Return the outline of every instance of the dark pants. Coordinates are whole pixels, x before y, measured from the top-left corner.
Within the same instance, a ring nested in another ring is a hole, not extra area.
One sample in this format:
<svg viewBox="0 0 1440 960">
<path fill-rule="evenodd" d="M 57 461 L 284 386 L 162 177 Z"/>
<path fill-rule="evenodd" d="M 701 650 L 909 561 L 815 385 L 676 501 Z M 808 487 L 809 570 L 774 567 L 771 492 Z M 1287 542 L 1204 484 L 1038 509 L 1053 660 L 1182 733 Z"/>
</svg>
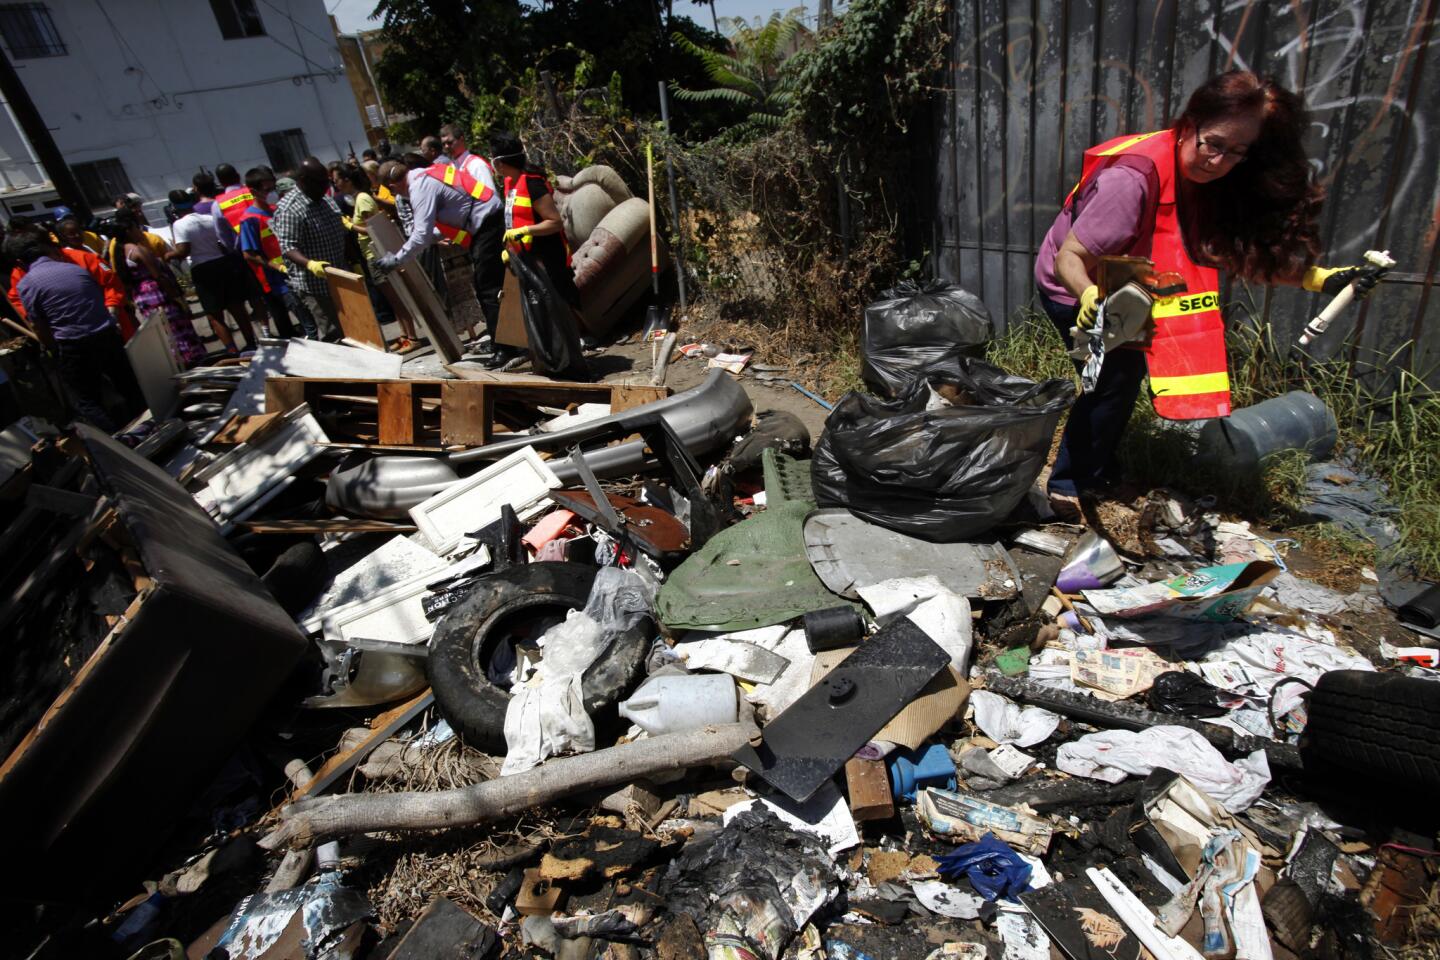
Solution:
<svg viewBox="0 0 1440 960">
<path fill-rule="evenodd" d="M 475 293 L 485 321 L 485 333 L 494 338 L 498 324 L 500 293 L 504 283 L 505 267 L 501 259 L 503 243 L 504 223 L 503 212 L 498 209 L 485 219 L 475 233 L 469 252 L 471 260 Z"/>
<path fill-rule="evenodd" d="M 61 379 L 74 402 L 78 415 L 100 429 L 112 434 L 146 407 L 145 400 L 127 356 L 118 330 L 112 327 L 95 334 L 74 340 L 57 340 L 57 368 Z M 118 423 L 104 405 L 105 384 L 107 380 L 124 402 L 123 419 Z"/>
<path fill-rule="evenodd" d="M 1072 407 L 1048 484 L 1049 493 L 1071 496 L 1119 480 L 1118 446 L 1136 403 L 1147 369 L 1143 350 L 1120 348 L 1106 353 L 1095 391 L 1080 396 Z M 1041 305 L 1060 333 L 1068 349 L 1074 346 L 1070 334 L 1078 313 L 1078 305 L 1064 305 L 1051 300 L 1041 292 Z M 1076 360 L 1077 372 L 1084 365 Z"/>
<path fill-rule="evenodd" d="M 396 317 L 390 303 L 379 288 L 374 274 L 368 262 L 362 259 L 361 264 L 368 294 L 377 322 L 383 326 L 396 321 Z"/>
<path fill-rule="evenodd" d="M 296 294 L 293 288 L 285 294 L 285 302 L 290 311 L 300 323 L 303 337 L 311 339 L 319 339 L 317 322 L 306 305 Z"/>
<path fill-rule="evenodd" d="M 295 327 L 291 319 L 286 295 L 273 290 L 263 295 L 263 300 L 274 331 L 277 336 L 283 338 L 290 338 L 296 335 Z"/>
</svg>

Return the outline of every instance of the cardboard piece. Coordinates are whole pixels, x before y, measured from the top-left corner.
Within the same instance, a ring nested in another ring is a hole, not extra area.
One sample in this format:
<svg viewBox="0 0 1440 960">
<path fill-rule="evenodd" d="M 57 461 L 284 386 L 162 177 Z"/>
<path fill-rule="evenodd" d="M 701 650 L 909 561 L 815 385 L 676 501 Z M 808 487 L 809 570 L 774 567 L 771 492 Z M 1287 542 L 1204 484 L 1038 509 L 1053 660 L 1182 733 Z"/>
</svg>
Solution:
<svg viewBox="0 0 1440 960">
<path fill-rule="evenodd" d="M 326 266 L 325 271 L 328 288 L 337 313 L 342 331 L 346 338 L 384 351 L 387 345 L 381 326 L 374 312 L 364 275 Z"/>
<path fill-rule="evenodd" d="M 1127 619 L 1153 616 L 1189 620 L 1228 622 L 1242 616 L 1264 589 L 1282 571 L 1278 565 L 1262 561 L 1254 561 L 1198 569 L 1166 581 L 1157 581 L 1136 587 L 1081 591 L 1086 600 L 1100 615 Z"/>
<path fill-rule="evenodd" d="M 525 349 L 529 346 L 521 304 L 519 282 L 514 273 L 507 269 L 500 299 L 500 310 L 495 337 L 497 344 Z"/>
<path fill-rule="evenodd" d="M 920 747 L 935 733 L 963 710 L 971 689 L 969 684 L 952 666 L 940 673 L 905 707 L 874 736 L 872 740 L 894 743 L 912 750 Z M 817 653 L 811 674 L 811 687 L 818 683 L 857 648 L 849 647 Z"/>
<path fill-rule="evenodd" d="M 169 416 L 179 404 L 179 388 L 174 378 L 182 369 L 177 360 L 167 319 L 162 312 L 155 312 L 144 318 L 139 329 L 125 345 L 125 351 L 147 405 L 157 421 Z"/>
</svg>

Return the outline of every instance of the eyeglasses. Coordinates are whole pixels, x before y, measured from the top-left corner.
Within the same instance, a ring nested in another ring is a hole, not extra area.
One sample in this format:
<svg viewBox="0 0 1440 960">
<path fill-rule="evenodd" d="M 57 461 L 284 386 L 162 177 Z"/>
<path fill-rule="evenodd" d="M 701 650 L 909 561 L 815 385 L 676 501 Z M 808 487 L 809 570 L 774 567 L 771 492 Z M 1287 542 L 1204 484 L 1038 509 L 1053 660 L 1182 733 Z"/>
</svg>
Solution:
<svg viewBox="0 0 1440 960">
<path fill-rule="evenodd" d="M 1208 160 L 1222 157 L 1227 160 L 1231 160 L 1238 163 L 1244 161 L 1248 154 L 1248 147 L 1227 147 L 1222 143 L 1218 143 L 1203 136 L 1197 130 L 1196 134 L 1197 142 L 1197 150 L 1202 158 Z"/>
</svg>

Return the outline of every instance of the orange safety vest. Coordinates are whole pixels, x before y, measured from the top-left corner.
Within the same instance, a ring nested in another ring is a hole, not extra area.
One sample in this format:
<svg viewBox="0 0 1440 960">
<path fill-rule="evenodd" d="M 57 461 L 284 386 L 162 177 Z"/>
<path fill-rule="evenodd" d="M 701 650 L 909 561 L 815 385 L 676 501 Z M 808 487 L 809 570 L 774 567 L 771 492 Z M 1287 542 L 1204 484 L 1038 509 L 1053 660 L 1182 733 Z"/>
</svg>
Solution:
<svg viewBox="0 0 1440 960">
<path fill-rule="evenodd" d="M 216 207 L 234 230 L 238 231 L 240 223 L 250 205 L 254 203 L 254 197 L 246 186 L 240 185 L 226 190 L 217 196 L 214 202 Z"/>
<path fill-rule="evenodd" d="M 533 201 L 529 193 L 528 184 L 530 176 L 538 176 L 549 187 L 548 181 L 542 175 L 526 173 L 517 179 L 506 177 L 504 186 L 506 194 L 505 211 L 505 223 L 507 230 L 522 226 L 533 226 L 540 222 L 533 209 Z M 570 249 L 563 230 L 557 235 L 564 249 L 567 266 L 572 266 Z"/>
<path fill-rule="evenodd" d="M 446 163 L 436 163 L 422 171 L 427 175 L 466 194 L 481 203 L 489 201 L 495 194 L 489 186 L 478 181 L 466 172 Z M 436 221 L 436 227 L 444 239 L 463 248 L 468 248 L 474 237 L 465 229 Z"/>
<path fill-rule="evenodd" d="M 1231 408 L 1224 325 L 1220 310 L 1218 270 L 1195 263 L 1186 248 L 1176 203 L 1176 145 L 1173 129 L 1118 137 L 1084 151 L 1081 179 L 1065 202 L 1068 208 L 1082 185 L 1106 168 L 1122 163 L 1155 173 L 1159 188 L 1149 255 L 1157 273 L 1178 272 L 1187 284 L 1185 293 L 1155 300 L 1151 313 L 1155 328 L 1154 338 L 1146 350 L 1152 406 L 1159 416 L 1173 420 L 1192 420 L 1229 416 Z"/>
<path fill-rule="evenodd" d="M 285 270 L 285 264 L 280 245 L 270 226 L 272 215 L 250 205 L 242 210 L 238 221 L 254 220 L 258 221 L 262 254 L 269 267 L 283 274 Z M 265 267 L 246 260 L 261 286 L 263 292 L 267 294 L 272 292 L 266 273 Z"/>
</svg>

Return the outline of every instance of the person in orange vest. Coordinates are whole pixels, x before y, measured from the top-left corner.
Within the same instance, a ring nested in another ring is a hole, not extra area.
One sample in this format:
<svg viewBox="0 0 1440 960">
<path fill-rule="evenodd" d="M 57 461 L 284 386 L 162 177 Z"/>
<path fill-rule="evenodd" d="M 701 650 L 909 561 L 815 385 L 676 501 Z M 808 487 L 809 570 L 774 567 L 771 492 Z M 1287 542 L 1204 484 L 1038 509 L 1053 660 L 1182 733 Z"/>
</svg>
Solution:
<svg viewBox="0 0 1440 960">
<path fill-rule="evenodd" d="M 103 291 L 104 305 L 115 317 L 122 339 L 127 341 L 137 328 L 135 322 L 126 310 L 126 294 L 120 278 L 110 266 L 98 255 L 83 247 L 60 246 L 59 250 L 62 256 L 85 269 L 92 275 Z M 19 318 L 28 323 L 23 302 L 17 287 L 29 268 L 25 264 L 15 261 L 11 265 L 8 301 Z"/>
<path fill-rule="evenodd" d="M 263 302 L 278 336 L 288 339 L 296 335 L 290 316 L 290 302 L 285 263 L 278 239 L 274 236 L 270 223 L 274 211 L 266 199 L 274 191 L 276 178 L 270 167 L 256 167 L 246 171 L 245 184 L 251 200 L 238 218 L 237 247 L 251 269 L 261 290 Z M 306 329 L 305 335 L 314 338 L 314 329 Z M 302 317 L 302 329 L 307 318 L 308 314 Z"/>
<path fill-rule="evenodd" d="M 1256 282 L 1299 285 L 1313 292 L 1336 293 L 1354 280 L 1363 294 L 1377 283 L 1381 271 L 1366 267 L 1320 267 L 1313 263 L 1320 248 L 1317 218 L 1324 190 L 1312 182 L 1301 139 L 1308 120 L 1301 98 L 1272 81 L 1238 69 L 1214 77 L 1192 93 L 1185 110 L 1168 130 L 1116 137 L 1085 151 L 1080 181 L 1067 198 L 1040 249 L 1034 272 L 1042 307 L 1070 347 L 1072 328 L 1093 329 L 1098 311 L 1097 267 L 1105 255 L 1149 257 L 1157 274 L 1179 274 L 1184 292 L 1157 298 L 1151 311 L 1152 336 L 1147 346 L 1129 344 L 1107 352 L 1095 390 L 1076 399 L 1047 485 L 1052 505 L 1062 516 L 1078 516 L 1080 494 L 1099 492 L 1119 479 L 1117 448 L 1147 374 L 1154 410 L 1165 419 L 1188 420 L 1229 416 L 1230 394 L 1218 278 L 1221 269 Z"/>
<path fill-rule="evenodd" d="M 441 162 L 411 170 L 403 162 L 391 160 L 381 165 L 380 179 L 398 197 L 406 198 L 413 213 L 407 239 L 399 250 L 376 258 L 372 265 L 382 276 L 442 239 L 468 250 L 478 286 L 488 258 L 498 258 L 503 215 L 499 196 L 494 188 L 453 165 Z M 497 287 L 494 302 L 480 301 L 488 332 L 492 338 L 499 313 Z"/>
</svg>

